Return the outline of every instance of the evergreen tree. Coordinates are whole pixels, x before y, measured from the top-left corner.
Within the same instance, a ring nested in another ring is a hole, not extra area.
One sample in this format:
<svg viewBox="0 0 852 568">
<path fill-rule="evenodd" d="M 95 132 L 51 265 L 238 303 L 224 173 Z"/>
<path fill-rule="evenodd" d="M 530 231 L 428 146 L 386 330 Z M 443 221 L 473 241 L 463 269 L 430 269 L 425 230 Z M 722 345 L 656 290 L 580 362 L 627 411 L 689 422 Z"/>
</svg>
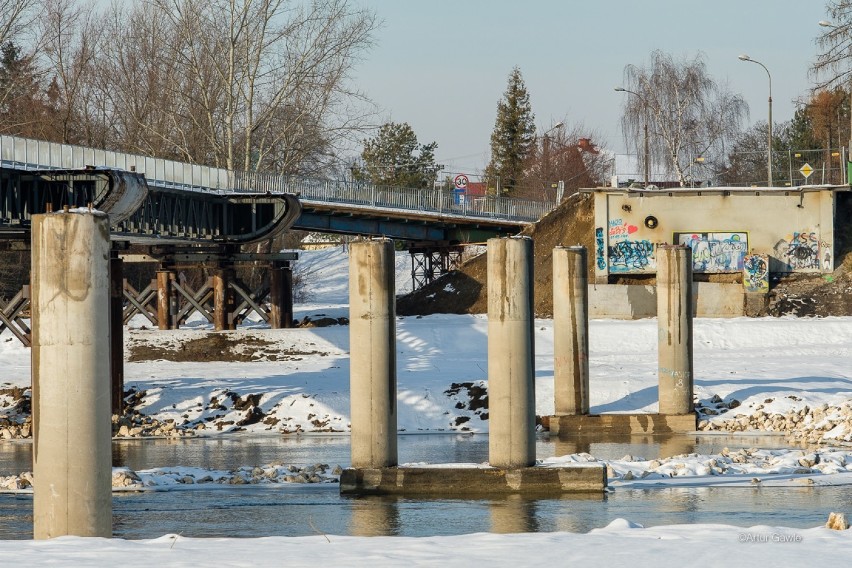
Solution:
<svg viewBox="0 0 852 568">
<path fill-rule="evenodd" d="M 440 167 L 435 164 L 434 152 L 438 143 L 419 144 L 413 129 L 406 123 L 397 124 L 392 122 L 383 125 L 374 137 L 365 141 L 362 153 L 363 170 L 357 173 L 358 177 L 369 180 L 376 184 L 418 188 L 431 187 L 435 180 Z"/>
<path fill-rule="evenodd" d="M 509 75 L 507 89 L 498 105 L 495 126 L 491 136 L 491 160 L 486 170 L 489 187 L 496 189 L 498 185 L 502 194 L 510 193 L 522 177 L 524 163 L 535 147 L 535 132 L 534 119 L 528 94 L 519 68 L 515 67 Z"/>
</svg>

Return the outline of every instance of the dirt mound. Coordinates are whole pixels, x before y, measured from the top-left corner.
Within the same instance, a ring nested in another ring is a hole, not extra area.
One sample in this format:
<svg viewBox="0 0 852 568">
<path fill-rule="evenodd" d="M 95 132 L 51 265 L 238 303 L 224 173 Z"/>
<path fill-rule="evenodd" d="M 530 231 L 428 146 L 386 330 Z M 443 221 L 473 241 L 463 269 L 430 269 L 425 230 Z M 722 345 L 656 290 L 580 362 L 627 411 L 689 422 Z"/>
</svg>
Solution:
<svg viewBox="0 0 852 568">
<path fill-rule="evenodd" d="M 594 216 L 593 197 L 589 195 L 574 194 L 537 223 L 524 230 L 522 234 L 532 237 L 534 241 L 534 298 L 536 315 L 540 317 L 552 317 L 552 250 L 559 245 L 584 245 L 591 254 L 594 249 L 593 237 Z M 482 254 L 464 263 L 461 268 L 446 275 L 426 286 L 398 299 L 396 312 L 400 315 L 426 315 L 436 313 L 487 313 L 486 286 L 487 254 Z M 590 278 L 594 269 L 590 261 Z"/>
<path fill-rule="evenodd" d="M 835 246 L 837 258 L 844 260 L 833 274 L 794 274 L 773 281 L 768 306 L 749 315 L 852 316 L 852 203 L 852 192 L 839 192 L 835 226 Z M 594 231 L 594 200 L 591 194 L 575 194 L 538 222 L 522 232 L 534 239 L 535 314 L 539 317 L 552 317 L 552 250 L 559 245 L 585 245 L 589 253 L 589 278 L 593 279 Z M 397 311 L 399 315 L 427 315 L 435 313 L 487 313 L 486 285 L 487 255 L 483 254 L 467 261 L 459 270 L 453 271 L 419 290 L 397 299 Z M 741 282 L 741 275 L 736 274 L 697 275 L 696 280 L 719 282 Z M 654 285 L 653 275 L 612 279 L 613 283 Z"/>
</svg>

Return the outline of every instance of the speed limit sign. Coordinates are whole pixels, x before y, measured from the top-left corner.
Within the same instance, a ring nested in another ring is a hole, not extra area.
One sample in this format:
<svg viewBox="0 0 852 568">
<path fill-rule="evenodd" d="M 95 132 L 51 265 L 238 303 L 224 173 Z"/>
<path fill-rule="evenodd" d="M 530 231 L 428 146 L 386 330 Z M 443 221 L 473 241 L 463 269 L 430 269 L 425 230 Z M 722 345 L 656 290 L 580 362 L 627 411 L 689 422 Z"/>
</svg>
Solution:
<svg viewBox="0 0 852 568">
<path fill-rule="evenodd" d="M 468 185 L 469 181 L 467 176 L 463 174 L 458 174 L 454 179 L 454 184 L 457 189 L 466 189 Z"/>
</svg>

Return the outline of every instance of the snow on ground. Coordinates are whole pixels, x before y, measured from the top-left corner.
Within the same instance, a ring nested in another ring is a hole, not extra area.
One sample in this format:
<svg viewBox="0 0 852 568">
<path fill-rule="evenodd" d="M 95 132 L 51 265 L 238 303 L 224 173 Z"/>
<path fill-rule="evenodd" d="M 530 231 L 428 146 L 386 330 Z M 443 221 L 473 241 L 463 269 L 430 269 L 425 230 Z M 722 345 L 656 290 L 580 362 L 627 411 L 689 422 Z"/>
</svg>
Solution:
<svg viewBox="0 0 852 568">
<path fill-rule="evenodd" d="M 213 555 L 220 565 L 278 565 L 285 556 L 289 566 L 360 562 L 371 566 L 420 565 L 464 566 L 498 557 L 503 565 L 524 565 L 533 555 L 539 563 L 585 560 L 631 566 L 679 566 L 695 560 L 697 551 L 735 550 L 737 564 L 805 565 L 824 558 L 847 564 L 852 553 L 852 531 L 838 532 L 820 528 L 800 530 L 761 526 L 748 529 L 718 525 L 667 526 L 644 529 L 623 520 L 585 535 L 565 533 L 415 538 L 359 538 L 332 536 L 249 539 L 187 539 L 172 534 L 150 541 L 61 538 L 46 543 L 0 541 L 0 553 L 32 565 L 57 563 L 102 566 L 125 564 L 132 553 L 150 565 L 196 566 Z M 126 385 L 147 392 L 137 409 L 158 419 L 194 425 L 220 422 L 223 428 L 199 428 L 196 432 L 210 435 L 235 429 L 242 416 L 237 403 L 254 400 L 266 419 L 239 427 L 250 432 L 348 430 L 348 326 L 270 330 L 256 322 L 229 334 L 252 346 L 258 339 L 266 342 L 254 362 L 179 363 L 161 360 L 126 363 Z M 696 319 L 694 333 L 695 394 L 706 407 L 725 400 L 723 410 L 707 419 L 719 423 L 763 409 L 780 414 L 820 407 L 831 409 L 852 400 L 852 318 Z M 486 317 L 436 315 L 397 320 L 399 429 L 405 432 L 463 430 L 486 432 L 488 424 L 470 404 L 477 388 L 487 386 Z M 643 487 L 678 484 L 707 485 L 810 485 L 850 483 L 852 455 L 841 447 L 812 450 L 751 450 L 708 456 L 692 454 L 654 460 L 631 456 L 606 462 L 612 487 Z M 590 324 L 591 412 L 654 412 L 657 407 L 657 372 L 656 320 L 631 321 L 594 320 Z M 301 252 L 298 265 L 310 284 L 306 301 L 295 306 L 295 318 L 348 317 L 347 256 L 341 248 Z M 285 483 L 292 472 L 279 464 L 258 467 L 249 463 L 241 472 L 214 472 L 183 468 L 118 473 L 118 485 L 133 485 L 133 475 L 150 488 L 201 486 L 206 478 L 223 483 L 237 475 Z M 553 352 L 551 319 L 535 321 L 537 414 L 553 413 Z M 0 337 L 0 390 L 29 386 L 29 352 L 5 331 Z M 133 321 L 126 342 L 180 348 L 181 344 L 208 333 L 207 322 L 193 321 L 181 331 L 163 332 L 144 329 L 145 321 Z M 410 258 L 400 253 L 397 263 L 397 292 L 410 287 Z M 547 459 L 542 465 L 597 461 L 593 455 L 577 454 Z"/>
<path fill-rule="evenodd" d="M 473 566 L 524 566 L 533 563 L 543 566 L 609 566 L 637 568 L 657 568 L 689 566 L 698 563 L 705 566 L 765 566 L 796 567 L 827 563 L 840 566 L 848 564 L 852 558 L 852 531 L 836 531 L 823 528 L 801 529 L 767 526 L 746 528 L 715 524 L 662 526 L 645 528 L 625 520 L 616 520 L 606 527 L 581 534 L 566 532 L 511 534 L 482 533 L 439 537 L 355 537 L 328 535 L 305 537 L 270 537 L 253 539 L 187 538 L 172 534 L 151 540 L 136 541 L 66 537 L 45 541 L 0 541 L 0 557 L 8 558 L 23 566 L 75 566 L 108 567 L 132 565 L 182 567 L 192 568 L 209 565 L 214 558 L 216 566 L 286 566 L 290 567 L 347 566 L 391 567 L 412 566 L 468 567 Z"/>
</svg>

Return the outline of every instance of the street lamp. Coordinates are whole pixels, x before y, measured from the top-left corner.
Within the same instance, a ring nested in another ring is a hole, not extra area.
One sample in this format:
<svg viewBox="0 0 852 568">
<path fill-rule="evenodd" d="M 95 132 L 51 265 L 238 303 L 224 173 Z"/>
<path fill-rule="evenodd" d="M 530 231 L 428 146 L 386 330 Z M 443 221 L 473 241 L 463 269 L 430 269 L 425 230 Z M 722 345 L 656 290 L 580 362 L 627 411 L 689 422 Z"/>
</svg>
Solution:
<svg viewBox="0 0 852 568">
<path fill-rule="evenodd" d="M 760 65 L 766 72 L 769 79 L 768 115 L 768 186 L 773 187 L 772 160 L 772 145 L 773 141 L 772 132 L 773 127 L 772 118 L 772 86 L 771 75 L 766 66 L 762 63 L 749 57 L 747 54 L 738 55 L 739 60 L 750 62 Z"/>
<path fill-rule="evenodd" d="M 564 126 L 564 122 L 560 121 L 544 132 L 542 136 L 542 173 L 546 184 L 549 184 L 546 179 L 549 174 L 549 165 L 550 133 Z"/>
<path fill-rule="evenodd" d="M 644 133 L 644 185 L 647 189 L 650 183 L 650 154 L 649 143 L 648 122 L 647 111 L 648 107 L 646 99 L 638 93 L 621 87 L 617 87 L 613 89 L 617 92 L 625 92 L 637 96 L 642 101 L 645 112 L 645 121 L 643 129 Z"/>
<path fill-rule="evenodd" d="M 849 176 L 849 163 L 852 162 L 852 103 L 850 103 L 850 137 L 849 146 L 847 150 L 847 182 L 852 184 L 852 177 Z M 822 27 L 826 27 L 836 30 L 839 28 L 830 21 L 822 20 L 817 23 Z M 850 74 L 850 100 L 852 100 L 852 74 Z"/>
</svg>

